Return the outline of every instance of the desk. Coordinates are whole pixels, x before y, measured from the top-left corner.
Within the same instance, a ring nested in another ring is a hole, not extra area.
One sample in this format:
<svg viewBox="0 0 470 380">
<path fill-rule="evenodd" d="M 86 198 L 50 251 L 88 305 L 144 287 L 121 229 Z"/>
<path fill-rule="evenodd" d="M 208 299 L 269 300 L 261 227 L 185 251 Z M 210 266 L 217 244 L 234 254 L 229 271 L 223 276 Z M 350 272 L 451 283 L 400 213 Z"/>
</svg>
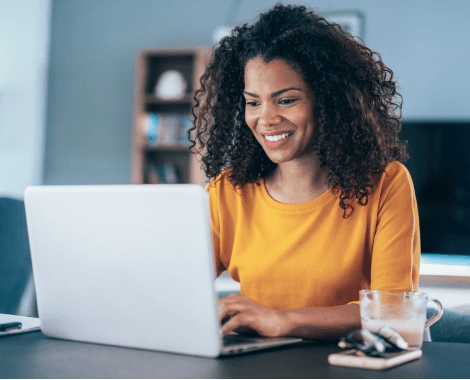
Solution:
<svg viewBox="0 0 470 380">
<path fill-rule="evenodd" d="M 446 343 L 424 343 L 422 358 L 388 370 L 376 371 L 330 366 L 327 361 L 328 355 L 341 350 L 334 344 L 300 343 L 293 346 L 273 349 L 218 359 L 211 359 L 156 352 L 50 339 L 46 337 L 40 332 L 33 332 L 0 338 L 0 378 L 467 378 L 470 373 L 470 344 Z"/>
</svg>

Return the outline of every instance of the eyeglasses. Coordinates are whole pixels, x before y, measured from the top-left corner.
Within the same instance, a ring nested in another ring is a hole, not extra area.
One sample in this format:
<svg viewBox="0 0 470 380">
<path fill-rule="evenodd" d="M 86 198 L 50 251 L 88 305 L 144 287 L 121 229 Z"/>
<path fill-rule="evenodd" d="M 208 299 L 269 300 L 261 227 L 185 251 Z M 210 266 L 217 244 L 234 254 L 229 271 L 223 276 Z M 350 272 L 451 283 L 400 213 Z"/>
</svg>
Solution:
<svg viewBox="0 0 470 380">
<path fill-rule="evenodd" d="M 353 331 L 346 336 L 342 338 L 338 344 L 339 347 L 344 348 L 354 348 L 359 351 L 357 352 L 366 356 L 379 357 L 386 351 L 391 352 L 401 351 L 408 349 L 408 343 L 397 332 L 388 326 L 383 326 L 376 334 L 366 329 L 362 329 Z"/>
</svg>

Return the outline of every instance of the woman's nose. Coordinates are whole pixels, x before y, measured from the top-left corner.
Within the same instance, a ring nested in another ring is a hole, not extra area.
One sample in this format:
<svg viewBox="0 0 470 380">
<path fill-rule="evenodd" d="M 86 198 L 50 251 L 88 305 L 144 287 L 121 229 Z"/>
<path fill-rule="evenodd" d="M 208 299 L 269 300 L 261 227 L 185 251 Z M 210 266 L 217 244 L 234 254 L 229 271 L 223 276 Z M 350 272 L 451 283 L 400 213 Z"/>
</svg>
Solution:
<svg viewBox="0 0 470 380">
<path fill-rule="evenodd" d="M 259 121 L 260 126 L 266 127 L 270 127 L 270 126 L 279 124 L 282 120 L 282 117 L 268 108 L 267 106 L 262 112 L 260 116 Z"/>
</svg>

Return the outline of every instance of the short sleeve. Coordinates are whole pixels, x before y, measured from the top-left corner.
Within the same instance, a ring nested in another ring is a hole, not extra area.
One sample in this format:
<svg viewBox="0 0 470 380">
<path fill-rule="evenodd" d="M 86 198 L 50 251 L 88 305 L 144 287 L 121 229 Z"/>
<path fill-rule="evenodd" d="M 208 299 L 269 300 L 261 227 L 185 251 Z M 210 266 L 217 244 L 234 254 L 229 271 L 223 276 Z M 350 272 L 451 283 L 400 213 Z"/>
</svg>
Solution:
<svg viewBox="0 0 470 380">
<path fill-rule="evenodd" d="M 373 246 L 371 266 L 371 290 L 391 290 L 418 291 L 420 256 L 421 252 L 418 211 L 415 193 L 411 177 L 407 169 L 401 164 L 396 162 L 387 167 L 383 182 L 379 206 L 376 231 Z"/>
<path fill-rule="evenodd" d="M 219 201 L 219 190 L 215 179 L 207 185 L 206 190 L 208 192 L 210 200 L 211 225 L 212 229 L 213 246 L 216 274 L 217 277 L 226 270 L 220 259 L 220 226 L 219 209 L 218 205 Z"/>
</svg>

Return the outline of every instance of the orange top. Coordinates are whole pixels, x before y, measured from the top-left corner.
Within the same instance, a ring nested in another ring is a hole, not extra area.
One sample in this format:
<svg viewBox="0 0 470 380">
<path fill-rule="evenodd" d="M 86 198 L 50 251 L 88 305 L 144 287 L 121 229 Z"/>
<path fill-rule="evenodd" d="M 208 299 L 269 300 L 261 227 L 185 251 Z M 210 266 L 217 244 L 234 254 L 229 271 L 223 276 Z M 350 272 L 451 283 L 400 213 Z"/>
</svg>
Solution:
<svg viewBox="0 0 470 380">
<path fill-rule="evenodd" d="M 338 197 L 329 190 L 314 200 L 299 204 L 284 204 L 273 200 L 267 192 L 263 180 L 259 185 L 249 184 L 235 191 L 223 172 L 220 181 L 213 180 L 207 189 L 210 197 L 215 256 L 217 275 L 227 270 L 232 278 L 240 283 L 241 294 L 267 307 L 280 310 L 310 307 L 328 307 L 358 302 L 360 289 L 417 291 L 418 287 L 420 255 L 420 239 L 417 206 L 412 180 L 406 168 L 398 162 L 392 162 L 380 176 L 366 206 L 355 204 L 353 214 L 344 220 Z"/>
</svg>

